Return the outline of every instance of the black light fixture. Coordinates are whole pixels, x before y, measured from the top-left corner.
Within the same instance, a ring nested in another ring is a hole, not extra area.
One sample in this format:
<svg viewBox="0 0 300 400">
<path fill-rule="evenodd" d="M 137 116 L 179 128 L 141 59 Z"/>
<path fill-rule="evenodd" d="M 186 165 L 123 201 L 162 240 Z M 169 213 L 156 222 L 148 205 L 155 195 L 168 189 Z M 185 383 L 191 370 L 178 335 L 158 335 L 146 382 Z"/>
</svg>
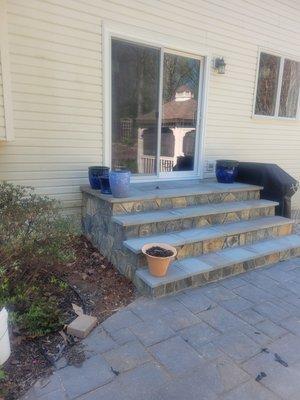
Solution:
<svg viewBox="0 0 300 400">
<path fill-rule="evenodd" d="M 225 74 L 225 70 L 226 64 L 223 57 L 220 57 L 215 59 L 214 67 L 218 74 Z"/>
</svg>

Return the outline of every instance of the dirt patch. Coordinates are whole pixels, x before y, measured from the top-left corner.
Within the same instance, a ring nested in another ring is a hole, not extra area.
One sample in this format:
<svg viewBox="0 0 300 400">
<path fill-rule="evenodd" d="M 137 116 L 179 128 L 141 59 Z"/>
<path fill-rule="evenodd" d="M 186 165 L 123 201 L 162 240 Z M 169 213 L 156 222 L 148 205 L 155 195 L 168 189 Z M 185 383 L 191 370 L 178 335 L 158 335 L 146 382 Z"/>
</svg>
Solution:
<svg viewBox="0 0 300 400">
<path fill-rule="evenodd" d="M 51 271 L 43 270 L 37 278 L 37 284 L 43 285 L 43 289 L 48 291 L 50 297 L 57 297 L 59 301 L 59 307 L 62 311 L 64 316 L 64 322 L 68 323 L 76 317 L 72 306 L 72 302 L 83 308 L 86 313 L 97 317 L 100 323 L 121 308 L 132 302 L 135 296 L 135 289 L 131 282 L 117 271 L 82 235 L 74 239 L 72 244 L 76 257 L 73 263 L 56 265 Z M 33 338 L 25 335 L 16 328 L 11 334 L 12 344 L 12 355 L 3 368 L 5 379 L 0 382 L 0 397 L 4 396 L 5 400 L 15 400 L 28 390 L 38 378 L 50 375 L 54 369 L 58 369 L 68 365 L 80 365 L 85 358 L 84 352 L 79 340 L 73 338 L 59 331 L 39 338 Z"/>
<path fill-rule="evenodd" d="M 151 256 L 156 257 L 160 257 L 164 258 L 173 256 L 174 255 L 173 251 L 166 249 L 163 248 L 158 246 L 154 246 L 146 250 L 146 253 Z"/>
</svg>

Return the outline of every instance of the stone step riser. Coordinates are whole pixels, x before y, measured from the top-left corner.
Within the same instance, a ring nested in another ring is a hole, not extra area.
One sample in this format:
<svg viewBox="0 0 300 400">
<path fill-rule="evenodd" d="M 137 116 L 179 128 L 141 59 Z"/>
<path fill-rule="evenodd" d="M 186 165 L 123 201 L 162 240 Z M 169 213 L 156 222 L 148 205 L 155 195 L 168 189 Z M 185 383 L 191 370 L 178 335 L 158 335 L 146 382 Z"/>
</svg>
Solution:
<svg viewBox="0 0 300 400">
<path fill-rule="evenodd" d="M 291 234 L 293 225 L 292 222 L 278 226 L 270 227 L 237 234 L 223 236 L 223 237 L 214 238 L 186 244 L 178 246 L 174 246 L 177 250 L 177 258 L 178 260 L 186 258 L 223 250 L 223 249 L 230 248 L 252 244 L 259 241 L 287 235 Z M 144 267 L 147 263 L 146 257 L 141 253 L 137 254 L 132 252 L 129 255 L 132 265 L 136 265 L 136 268 Z"/>
<path fill-rule="evenodd" d="M 204 204 L 211 204 L 224 202 L 228 202 L 250 200 L 258 200 L 260 197 L 260 190 L 242 190 L 240 191 L 227 192 L 221 193 L 217 193 L 190 195 L 178 197 L 172 197 L 136 200 L 129 202 L 125 202 L 111 203 L 111 214 L 116 215 L 139 212 L 153 211 L 158 210 L 179 208 Z"/>
<path fill-rule="evenodd" d="M 148 285 L 135 274 L 134 283 L 140 292 L 151 297 L 160 297 L 179 292 L 188 288 L 197 287 L 226 278 L 230 276 L 237 275 L 247 271 L 266 266 L 277 262 L 286 260 L 300 256 L 300 247 L 299 247 L 277 252 L 261 257 L 254 257 L 253 259 L 213 269 L 207 272 L 203 272 L 197 275 L 190 276 L 182 279 L 167 283 L 164 285 L 152 288 Z"/>
<path fill-rule="evenodd" d="M 124 238 L 127 239 L 171 232 L 179 231 L 213 225 L 230 223 L 236 221 L 249 220 L 261 217 L 272 216 L 275 214 L 275 206 L 270 206 L 266 207 L 247 209 L 239 211 L 214 214 L 190 217 L 187 217 L 179 219 L 142 224 L 127 226 L 123 226 Z"/>
</svg>

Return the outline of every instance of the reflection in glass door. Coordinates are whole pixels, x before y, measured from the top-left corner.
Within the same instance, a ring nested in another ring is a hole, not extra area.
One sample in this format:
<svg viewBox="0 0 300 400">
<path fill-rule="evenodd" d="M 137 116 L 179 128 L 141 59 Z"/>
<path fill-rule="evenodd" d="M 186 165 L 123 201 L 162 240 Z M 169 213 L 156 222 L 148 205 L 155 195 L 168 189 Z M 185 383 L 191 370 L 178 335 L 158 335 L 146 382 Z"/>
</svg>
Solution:
<svg viewBox="0 0 300 400">
<path fill-rule="evenodd" d="M 166 176 L 177 175 L 182 171 L 194 173 L 197 166 L 196 159 L 198 116 L 200 65 L 200 59 L 195 58 L 157 48 L 116 39 L 112 39 L 112 147 L 111 152 L 112 168 L 126 168 L 138 176 Z"/>
<path fill-rule="evenodd" d="M 163 63 L 163 86 L 162 109 L 160 148 L 160 164 L 159 168 L 161 173 L 176 171 L 194 171 L 195 159 L 198 101 L 199 76 L 200 72 L 200 60 L 171 53 L 165 53 Z"/>
<path fill-rule="evenodd" d="M 111 167 L 128 169 L 134 174 L 152 175 L 157 173 L 156 167 L 158 120 L 159 86 L 160 54 L 160 49 L 124 41 L 117 39 L 112 39 L 112 132 Z"/>
</svg>

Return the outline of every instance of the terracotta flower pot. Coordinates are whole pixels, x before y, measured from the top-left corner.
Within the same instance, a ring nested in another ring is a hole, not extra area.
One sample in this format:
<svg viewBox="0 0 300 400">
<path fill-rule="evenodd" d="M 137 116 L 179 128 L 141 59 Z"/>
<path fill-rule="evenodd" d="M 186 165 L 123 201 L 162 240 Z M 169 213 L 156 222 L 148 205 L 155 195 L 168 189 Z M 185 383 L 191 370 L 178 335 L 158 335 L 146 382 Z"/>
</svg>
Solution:
<svg viewBox="0 0 300 400">
<path fill-rule="evenodd" d="M 161 277 L 165 276 L 167 273 L 168 268 L 170 264 L 175 258 L 177 254 L 177 252 L 176 248 L 170 245 L 162 243 L 147 243 L 149 244 L 145 244 L 142 248 L 142 253 L 146 256 L 150 273 L 154 276 Z M 165 257 L 160 257 L 147 254 L 147 250 L 148 250 L 153 247 L 159 247 L 166 250 L 172 251 L 173 254 L 169 256 Z"/>
</svg>

